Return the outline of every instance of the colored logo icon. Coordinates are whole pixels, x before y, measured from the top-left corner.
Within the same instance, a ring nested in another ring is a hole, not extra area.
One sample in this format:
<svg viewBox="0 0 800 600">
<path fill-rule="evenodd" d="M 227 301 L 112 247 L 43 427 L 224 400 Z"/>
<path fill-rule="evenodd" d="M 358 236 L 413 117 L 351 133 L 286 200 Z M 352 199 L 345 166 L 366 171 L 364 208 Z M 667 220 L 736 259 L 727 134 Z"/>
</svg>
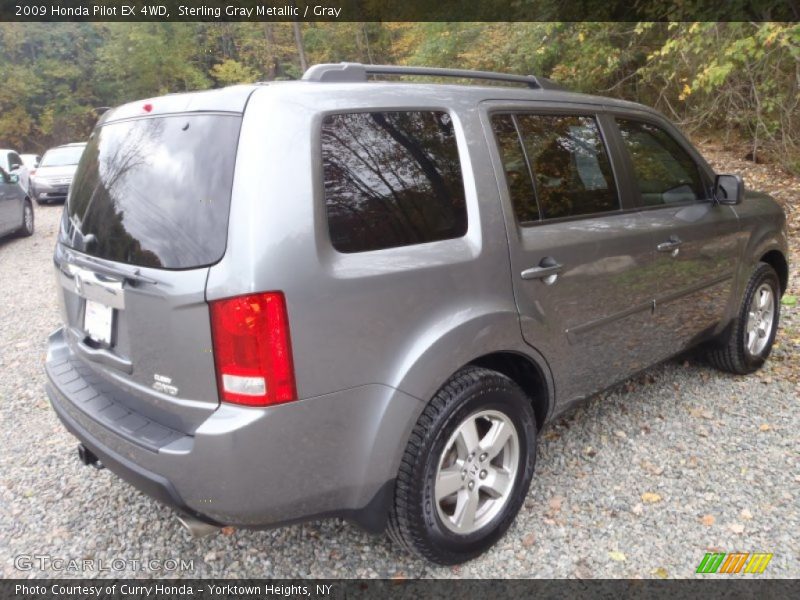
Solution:
<svg viewBox="0 0 800 600">
<path fill-rule="evenodd" d="M 706 553 L 696 570 L 697 573 L 708 574 L 763 573 L 774 555 L 771 553 Z"/>
</svg>

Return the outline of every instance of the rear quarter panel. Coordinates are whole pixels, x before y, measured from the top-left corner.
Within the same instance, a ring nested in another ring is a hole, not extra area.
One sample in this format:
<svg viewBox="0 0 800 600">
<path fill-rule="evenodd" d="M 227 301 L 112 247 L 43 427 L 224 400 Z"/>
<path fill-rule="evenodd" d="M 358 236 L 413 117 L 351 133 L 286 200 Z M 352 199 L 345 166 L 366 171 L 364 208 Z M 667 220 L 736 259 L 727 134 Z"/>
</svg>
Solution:
<svg viewBox="0 0 800 600">
<path fill-rule="evenodd" d="M 506 234 L 495 180 L 477 113 L 477 101 L 464 94 L 449 94 L 447 86 L 402 86 L 367 84 L 358 91 L 358 84 L 322 84 L 299 88 L 289 85 L 268 86 L 253 93 L 245 113 L 235 176 L 227 252 L 222 261 L 210 270 L 206 297 L 213 299 L 255 291 L 282 290 L 286 294 L 299 398 L 307 398 L 367 384 L 386 384 L 422 400 L 418 411 L 454 371 L 475 358 L 491 351 L 512 350 L 532 354 L 522 340 L 512 291 Z M 417 109 L 445 110 L 453 117 L 461 159 L 468 210 L 468 232 L 463 238 L 364 253 L 342 254 L 333 249 L 328 232 L 321 167 L 320 126 L 325 114 L 336 112 Z"/>
</svg>

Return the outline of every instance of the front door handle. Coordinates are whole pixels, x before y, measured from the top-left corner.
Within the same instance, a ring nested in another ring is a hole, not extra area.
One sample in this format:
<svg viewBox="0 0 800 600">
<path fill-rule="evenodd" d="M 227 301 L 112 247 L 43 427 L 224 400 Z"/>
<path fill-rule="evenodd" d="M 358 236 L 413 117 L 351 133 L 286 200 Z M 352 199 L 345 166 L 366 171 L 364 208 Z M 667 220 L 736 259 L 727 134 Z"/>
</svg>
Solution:
<svg viewBox="0 0 800 600">
<path fill-rule="evenodd" d="M 670 253 L 675 253 L 682 244 L 682 240 L 676 236 L 672 236 L 665 242 L 659 243 L 657 246 L 657 251 L 661 252 Z"/>
<path fill-rule="evenodd" d="M 529 280 L 541 279 L 544 283 L 549 285 L 555 283 L 558 275 L 563 269 L 563 265 L 559 264 L 554 261 L 546 259 L 541 262 L 539 266 L 523 270 L 521 274 L 522 279 Z"/>
</svg>

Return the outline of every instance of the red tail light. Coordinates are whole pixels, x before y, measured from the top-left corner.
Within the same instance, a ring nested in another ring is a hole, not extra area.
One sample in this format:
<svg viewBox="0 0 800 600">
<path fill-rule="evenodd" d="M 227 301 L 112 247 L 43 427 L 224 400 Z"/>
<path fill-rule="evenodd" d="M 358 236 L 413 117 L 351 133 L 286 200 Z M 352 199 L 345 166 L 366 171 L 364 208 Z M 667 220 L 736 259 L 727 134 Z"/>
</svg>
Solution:
<svg viewBox="0 0 800 600">
<path fill-rule="evenodd" d="M 251 406 L 264 406 L 296 400 L 296 391 L 288 320 L 284 295 L 280 292 L 268 292 L 213 301 L 210 305 L 214 353 L 220 396 L 224 401 Z"/>
</svg>

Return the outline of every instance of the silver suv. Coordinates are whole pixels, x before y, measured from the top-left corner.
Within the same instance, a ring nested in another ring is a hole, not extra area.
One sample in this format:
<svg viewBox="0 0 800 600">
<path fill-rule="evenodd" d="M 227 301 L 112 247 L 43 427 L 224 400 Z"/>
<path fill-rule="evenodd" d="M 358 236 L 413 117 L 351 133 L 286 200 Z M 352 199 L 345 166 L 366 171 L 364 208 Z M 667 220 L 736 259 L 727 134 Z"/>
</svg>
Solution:
<svg viewBox="0 0 800 600">
<path fill-rule="evenodd" d="M 714 365 L 741 375 L 758 369 L 770 353 L 788 275 L 785 214 L 768 195 L 746 191 L 739 176 L 717 175 L 674 126 L 658 113 L 641 105 L 563 91 L 547 80 L 493 73 L 341 64 L 313 66 L 300 80 L 154 98 L 122 106 L 103 115 L 84 151 L 64 212 L 54 259 L 64 325 L 51 335 L 46 366 L 50 401 L 66 427 L 79 438 L 83 462 L 106 467 L 176 510 L 195 534 L 223 525 L 257 528 L 322 517 L 343 516 L 439 564 L 459 563 L 480 554 L 505 533 L 522 504 L 534 471 L 537 435 L 543 424 L 575 402 L 675 354 L 702 344 Z M 378 75 L 492 80 L 495 86 L 368 81 Z"/>
</svg>

